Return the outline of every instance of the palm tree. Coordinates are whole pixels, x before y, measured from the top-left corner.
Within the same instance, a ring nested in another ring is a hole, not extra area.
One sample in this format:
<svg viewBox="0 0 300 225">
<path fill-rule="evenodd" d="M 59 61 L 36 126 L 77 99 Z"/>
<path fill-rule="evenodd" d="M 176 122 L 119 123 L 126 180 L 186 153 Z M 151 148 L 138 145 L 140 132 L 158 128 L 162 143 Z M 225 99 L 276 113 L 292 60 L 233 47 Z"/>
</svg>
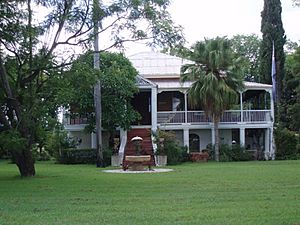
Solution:
<svg viewBox="0 0 300 225">
<path fill-rule="evenodd" d="M 192 48 L 190 59 L 196 63 L 183 65 L 181 69 L 181 81 L 194 81 L 188 92 L 190 106 L 202 106 L 207 116 L 213 121 L 215 134 L 215 160 L 219 162 L 219 133 L 218 126 L 222 115 L 225 110 L 229 109 L 232 104 L 236 103 L 238 97 L 238 93 L 243 87 L 243 83 L 241 70 L 238 65 L 239 59 L 234 59 L 229 40 L 225 38 L 218 37 L 214 39 L 206 39 L 205 41 L 197 42 Z"/>
</svg>

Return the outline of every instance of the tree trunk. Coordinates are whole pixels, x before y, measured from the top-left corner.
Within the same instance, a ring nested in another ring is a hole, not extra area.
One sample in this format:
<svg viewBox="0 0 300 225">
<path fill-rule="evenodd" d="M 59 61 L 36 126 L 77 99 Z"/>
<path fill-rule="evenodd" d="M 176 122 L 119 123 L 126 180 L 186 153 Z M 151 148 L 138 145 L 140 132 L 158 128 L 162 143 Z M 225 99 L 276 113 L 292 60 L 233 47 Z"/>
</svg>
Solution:
<svg viewBox="0 0 300 225">
<path fill-rule="evenodd" d="M 94 102 L 96 122 L 96 135 L 97 149 L 97 153 L 96 166 L 99 167 L 104 167 L 103 153 L 102 146 L 102 127 L 101 123 L 102 118 L 101 95 L 101 85 L 100 80 L 98 80 L 94 88 Z M 99 27 L 100 21 L 97 21 L 95 17 L 94 20 L 94 69 L 99 70 L 100 70 L 100 62 L 99 43 Z M 93 2 L 94 12 L 95 14 L 99 6 L 99 1 L 95 0 Z"/>
<path fill-rule="evenodd" d="M 219 128 L 218 130 L 219 120 L 215 118 L 214 119 L 214 125 L 215 141 L 215 161 L 219 162 L 219 154 L 220 156 L 219 149 Z"/>
<path fill-rule="evenodd" d="M 14 152 L 13 157 L 15 158 L 16 164 L 22 177 L 31 177 L 35 175 L 35 171 L 34 162 L 30 149 L 31 148 L 26 148 L 28 149 L 23 150 L 20 152 Z"/>
</svg>

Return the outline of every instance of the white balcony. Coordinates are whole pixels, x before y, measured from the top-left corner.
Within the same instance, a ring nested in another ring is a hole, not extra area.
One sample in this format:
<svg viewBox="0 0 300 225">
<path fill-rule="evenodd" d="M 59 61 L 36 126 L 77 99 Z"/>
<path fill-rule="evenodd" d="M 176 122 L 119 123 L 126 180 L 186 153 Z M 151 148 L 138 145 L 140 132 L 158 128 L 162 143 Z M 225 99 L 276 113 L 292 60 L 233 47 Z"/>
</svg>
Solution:
<svg viewBox="0 0 300 225">
<path fill-rule="evenodd" d="M 168 111 L 164 112 L 157 112 L 157 124 L 181 124 L 185 123 L 196 124 L 207 124 L 212 121 L 205 115 L 204 111 Z M 244 111 L 236 110 L 229 110 L 224 112 L 220 120 L 220 123 L 232 123 L 230 124 L 239 123 L 266 123 L 271 122 L 271 110 L 242 110 Z"/>
</svg>

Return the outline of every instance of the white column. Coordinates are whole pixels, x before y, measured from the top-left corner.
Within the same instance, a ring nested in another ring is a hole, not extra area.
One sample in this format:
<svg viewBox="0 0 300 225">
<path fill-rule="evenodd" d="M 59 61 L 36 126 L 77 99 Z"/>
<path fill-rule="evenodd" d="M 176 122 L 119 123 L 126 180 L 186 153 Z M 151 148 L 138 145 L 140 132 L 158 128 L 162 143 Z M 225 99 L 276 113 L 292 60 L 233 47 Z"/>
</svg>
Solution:
<svg viewBox="0 0 300 225">
<path fill-rule="evenodd" d="M 239 92 L 240 94 L 240 108 L 241 118 L 241 122 L 244 122 L 243 119 L 244 121 L 243 116 L 243 92 Z"/>
<path fill-rule="evenodd" d="M 188 128 L 184 128 L 183 132 L 183 136 L 184 146 L 186 146 L 188 150 L 189 153 L 189 129 Z"/>
<path fill-rule="evenodd" d="M 151 128 L 153 132 L 156 132 L 157 128 L 157 87 L 152 87 L 151 90 L 151 112 L 152 126 Z"/>
<path fill-rule="evenodd" d="M 127 140 L 127 131 L 123 129 L 120 129 L 120 141 L 119 154 L 123 154 L 124 152 Z"/>
<path fill-rule="evenodd" d="M 187 98 L 187 92 L 188 91 L 184 92 L 184 96 L 185 108 L 185 123 L 189 123 L 188 122 L 187 116 L 188 117 L 187 115 L 188 107 L 187 103 L 188 105 Z"/>
<path fill-rule="evenodd" d="M 245 146 L 245 128 L 240 128 L 240 144 L 241 146 Z"/>
<path fill-rule="evenodd" d="M 96 135 L 93 131 L 91 134 L 91 148 L 96 148 L 97 147 L 96 144 Z"/>
<path fill-rule="evenodd" d="M 273 134 L 274 130 L 272 126 L 270 129 L 270 141 L 271 145 L 270 152 L 270 156 L 272 160 L 275 160 L 276 150 L 276 146 L 274 136 L 274 132 Z"/>
<path fill-rule="evenodd" d="M 265 130 L 265 145 L 264 154 L 265 160 L 268 160 L 269 159 L 270 151 L 271 144 L 270 135 L 270 129 L 268 128 L 266 129 Z"/>
</svg>

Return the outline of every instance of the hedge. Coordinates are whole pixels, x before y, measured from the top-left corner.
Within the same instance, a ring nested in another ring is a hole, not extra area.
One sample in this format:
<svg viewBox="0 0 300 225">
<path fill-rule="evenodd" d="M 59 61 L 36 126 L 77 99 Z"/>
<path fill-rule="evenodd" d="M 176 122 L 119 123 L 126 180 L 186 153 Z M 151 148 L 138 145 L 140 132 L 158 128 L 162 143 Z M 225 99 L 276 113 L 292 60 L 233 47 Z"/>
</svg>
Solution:
<svg viewBox="0 0 300 225">
<path fill-rule="evenodd" d="M 57 162 L 64 164 L 94 164 L 96 163 L 97 155 L 96 149 L 63 149 L 60 156 Z M 104 162 L 104 166 L 108 166 L 110 165 L 111 157 L 111 150 L 109 149 L 104 149 L 103 154 Z"/>
</svg>

